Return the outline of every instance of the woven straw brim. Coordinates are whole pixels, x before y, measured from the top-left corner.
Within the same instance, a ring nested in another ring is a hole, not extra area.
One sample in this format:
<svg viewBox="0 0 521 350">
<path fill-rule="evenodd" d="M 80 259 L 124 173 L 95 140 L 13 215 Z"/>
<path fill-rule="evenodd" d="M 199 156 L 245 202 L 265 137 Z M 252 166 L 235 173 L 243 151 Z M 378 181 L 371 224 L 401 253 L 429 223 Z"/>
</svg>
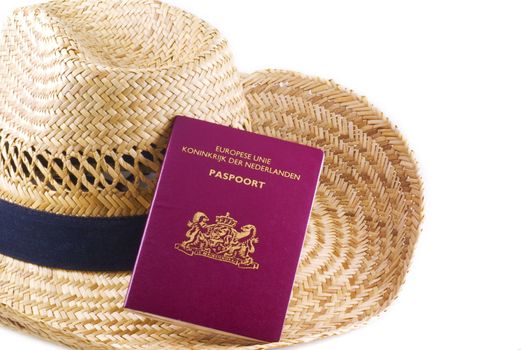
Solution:
<svg viewBox="0 0 521 350">
<path fill-rule="evenodd" d="M 255 132 L 322 148 L 326 153 L 325 163 L 307 234 L 281 342 L 263 344 L 147 318 L 122 308 L 130 277 L 129 273 L 87 273 L 48 269 L 0 256 L 0 322 L 76 348 L 103 349 L 273 348 L 313 340 L 348 331 L 382 311 L 395 297 L 407 271 L 422 219 L 422 187 L 415 162 L 402 136 L 388 121 L 365 100 L 331 82 L 282 71 L 263 71 L 245 77 L 244 86 L 251 117 L 251 125 Z"/>
</svg>

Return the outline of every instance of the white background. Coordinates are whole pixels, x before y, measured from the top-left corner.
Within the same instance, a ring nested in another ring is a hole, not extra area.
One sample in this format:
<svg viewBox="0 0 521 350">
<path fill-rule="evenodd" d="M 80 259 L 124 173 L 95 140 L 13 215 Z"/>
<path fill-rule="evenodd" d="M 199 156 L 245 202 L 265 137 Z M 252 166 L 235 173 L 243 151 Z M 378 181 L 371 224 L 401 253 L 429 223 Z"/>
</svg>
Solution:
<svg viewBox="0 0 521 350">
<path fill-rule="evenodd" d="M 521 115 L 521 10 L 514 1 L 465 2 L 447 1 L 425 2 L 313 1 L 252 0 L 248 1 L 170 0 L 175 4 L 207 20 L 220 29 L 230 42 L 239 70 L 247 72 L 270 67 L 289 69 L 333 79 L 367 97 L 395 123 L 407 138 L 418 159 L 425 184 L 425 221 L 410 272 L 398 298 L 387 311 L 364 327 L 348 334 L 300 347 L 304 349 L 504 349 L 521 350 L 521 173 L 520 169 Z M 1 349 L 22 349 L 51 350 L 59 347 L 0 327 Z M 3 19 L 15 6 L 37 1 L 1 1 L 0 14 Z"/>
</svg>

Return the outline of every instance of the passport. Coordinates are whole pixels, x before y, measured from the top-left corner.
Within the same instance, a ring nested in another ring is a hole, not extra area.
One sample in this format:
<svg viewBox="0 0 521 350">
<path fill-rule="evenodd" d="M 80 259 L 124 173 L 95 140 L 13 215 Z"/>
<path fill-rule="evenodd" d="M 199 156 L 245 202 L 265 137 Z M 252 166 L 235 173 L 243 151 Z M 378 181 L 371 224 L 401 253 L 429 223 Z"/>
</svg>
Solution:
<svg viewBox="0 0 521 350">
<path fill-rule="evenodd" d="M 125 303 L 126 308 L 143 313 L 267 342 L 280 340 L 291 292 L 323 161 L 323 150 L 183 116 L 175 116 L 173 126 Z"/>
</svg>

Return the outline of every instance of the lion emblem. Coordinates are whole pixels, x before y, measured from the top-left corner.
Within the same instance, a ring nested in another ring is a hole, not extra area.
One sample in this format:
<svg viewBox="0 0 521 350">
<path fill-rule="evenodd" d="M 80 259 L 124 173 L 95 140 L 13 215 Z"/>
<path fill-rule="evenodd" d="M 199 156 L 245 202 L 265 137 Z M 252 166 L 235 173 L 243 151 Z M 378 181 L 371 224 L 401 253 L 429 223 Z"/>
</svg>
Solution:
<svg viewBox="0 0 521 350">
<path fill-rule="evenodd" d="M 239 230 L 236 229 L 237 221 L 231 217 L 229 212 L 224 215 L 216 216 L 215 223 L 209 224 L 209 218 L 204 212 L 197 212 L 187 224 L 188 229 L 185 236 L 185 240 L 180 243 L 175 244 L 175 249 L 184 253 L 190 256 L 197 255 L 229 263 L 234 265 L 242 269 L 259 269 L 259 264 L 253 259 L 252 255 L 255 251 L 255 246 L 259 241 L 256 227 L 250 224 L 242 226 Z"/>
</svg>

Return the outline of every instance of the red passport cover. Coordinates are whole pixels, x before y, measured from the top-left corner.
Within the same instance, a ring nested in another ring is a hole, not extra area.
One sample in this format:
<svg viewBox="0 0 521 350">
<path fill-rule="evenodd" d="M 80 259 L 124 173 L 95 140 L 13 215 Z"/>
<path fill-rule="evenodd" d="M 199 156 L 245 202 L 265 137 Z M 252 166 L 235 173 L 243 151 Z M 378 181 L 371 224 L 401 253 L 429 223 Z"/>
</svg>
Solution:
<svg viewBox="0 0 521 350">
<path fill-rule="evenodd" d="M 178 115 L 175 120 L 130 286 L 125 305 L 130 309 L 264 341 L 279 341 L 290 296 L 323 160 L 323 152 L 319 149 L 235 129 Z"/>
</svg>

